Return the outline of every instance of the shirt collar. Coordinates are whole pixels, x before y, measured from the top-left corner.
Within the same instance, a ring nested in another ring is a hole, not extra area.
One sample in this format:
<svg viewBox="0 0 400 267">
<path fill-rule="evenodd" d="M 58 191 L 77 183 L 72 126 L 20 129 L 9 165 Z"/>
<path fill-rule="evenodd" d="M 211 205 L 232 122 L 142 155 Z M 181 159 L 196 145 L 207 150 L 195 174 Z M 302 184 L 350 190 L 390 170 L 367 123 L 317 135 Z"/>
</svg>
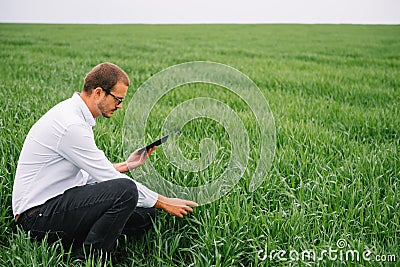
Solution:
<svg viewBox="0 0 400 267">
<path fill-rule="evenodd" d="M 76 92 L 75 92 L 72 97 L 73 102 L 81 109 L 82 113 L 83 116 L 86 122 L 92 127 L 96 125 L 96 121 L 86 104 L 80 96 L 80 93 Z"/>
</svg>

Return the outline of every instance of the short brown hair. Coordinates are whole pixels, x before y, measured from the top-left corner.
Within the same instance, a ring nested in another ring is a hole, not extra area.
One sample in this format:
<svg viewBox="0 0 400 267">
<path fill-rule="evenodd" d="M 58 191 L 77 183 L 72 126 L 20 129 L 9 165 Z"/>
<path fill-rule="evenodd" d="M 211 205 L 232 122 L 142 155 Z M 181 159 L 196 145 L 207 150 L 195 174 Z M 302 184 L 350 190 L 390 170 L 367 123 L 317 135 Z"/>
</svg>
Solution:
<svg viewBox="0 0 400 267">
<path fill-rule="evenodd" d="M 129 78 L 125 72 L 119 67 L 112 63 L 106 62 L 100 64 L 96 66 L 86 75 L 83 90 L 91 95 L 92 90 L 98 87 L 102 88 L 109 93 L 118 82 L 123 82 L 128 87 L 130 83 Z"/>
</svg>

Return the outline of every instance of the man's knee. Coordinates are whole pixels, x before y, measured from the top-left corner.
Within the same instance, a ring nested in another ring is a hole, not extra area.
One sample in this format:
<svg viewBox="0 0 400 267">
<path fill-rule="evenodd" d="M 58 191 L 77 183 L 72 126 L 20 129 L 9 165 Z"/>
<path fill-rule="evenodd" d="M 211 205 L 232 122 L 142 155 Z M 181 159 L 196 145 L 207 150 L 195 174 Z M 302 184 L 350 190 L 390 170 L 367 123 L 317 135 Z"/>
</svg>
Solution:
<svg viewBox="0 0 400 267">
<path fill-rule="evenodd" d="M 115 192 L 119 192 L 119 199 L 123 202 L 128 202 L 132 203 L 133 206 L 136 207 L 138 200 L 138 190 L 136 184 L 133 180 L 124 178 L 120 178 L 122 179 L 116 179 L 111 181 L 112 183 L 112 190 Z"/>
</svg>

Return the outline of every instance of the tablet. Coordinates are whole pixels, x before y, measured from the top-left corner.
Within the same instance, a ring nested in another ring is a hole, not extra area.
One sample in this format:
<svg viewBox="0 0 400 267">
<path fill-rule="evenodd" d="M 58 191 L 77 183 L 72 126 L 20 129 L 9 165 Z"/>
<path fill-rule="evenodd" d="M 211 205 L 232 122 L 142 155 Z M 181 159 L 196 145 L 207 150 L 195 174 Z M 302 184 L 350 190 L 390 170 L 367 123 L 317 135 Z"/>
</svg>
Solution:
<svg viewBox="0 0 400 267">
<path fill-rule="evenodd" d="M 150 144 L 145 147 L 141 148 L 138 152 L 139 154 L 143 153 L 144 149 L 145 150 L 148 152 L 152 147 L 161 145 L 163 143 L 167 141 L 168 137 L 168 135 L 166 135 Z"/>
</svg>

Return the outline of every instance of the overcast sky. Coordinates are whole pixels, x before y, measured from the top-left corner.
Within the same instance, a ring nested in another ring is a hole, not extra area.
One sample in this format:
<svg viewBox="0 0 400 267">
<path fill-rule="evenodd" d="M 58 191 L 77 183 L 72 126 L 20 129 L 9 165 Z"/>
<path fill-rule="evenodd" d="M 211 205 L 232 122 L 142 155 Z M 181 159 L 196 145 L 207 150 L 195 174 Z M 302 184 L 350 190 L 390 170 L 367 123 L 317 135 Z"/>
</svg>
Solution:
<svg viewBox="0 0 400 267">
<path fill-rule="evenodd" d="M 232 0 L 99 0 L 0 0 L 0 22 L 24 22 L 47 23 L 333 23 L 400 24 L 400 0 L 244 0 L 238 1 Z"/>
</svg>

